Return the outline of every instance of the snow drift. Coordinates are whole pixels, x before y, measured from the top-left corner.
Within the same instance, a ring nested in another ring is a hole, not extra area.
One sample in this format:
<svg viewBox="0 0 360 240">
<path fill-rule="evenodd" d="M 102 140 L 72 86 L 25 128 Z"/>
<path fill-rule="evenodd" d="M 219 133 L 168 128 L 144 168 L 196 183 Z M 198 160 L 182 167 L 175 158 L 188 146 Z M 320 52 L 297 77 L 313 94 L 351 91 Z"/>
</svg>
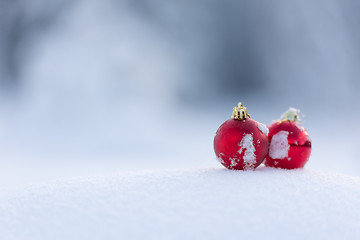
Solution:
<svg viewBox="0 0 360 240">
<path fill-rule="evenodd" d="M 4 239 L 175 239 L 328 239 L 360 239 L 360 178 L 305 170 L 278 170 L 264 167 L 253 171 L 231 171 L 223 169 L 209 169 L 131 172 L 108 176 L 72 179 L 68 181 L 60 181 L 45 185 L 31 187 L 0 193 L 0 236 Z"/>
</svg>

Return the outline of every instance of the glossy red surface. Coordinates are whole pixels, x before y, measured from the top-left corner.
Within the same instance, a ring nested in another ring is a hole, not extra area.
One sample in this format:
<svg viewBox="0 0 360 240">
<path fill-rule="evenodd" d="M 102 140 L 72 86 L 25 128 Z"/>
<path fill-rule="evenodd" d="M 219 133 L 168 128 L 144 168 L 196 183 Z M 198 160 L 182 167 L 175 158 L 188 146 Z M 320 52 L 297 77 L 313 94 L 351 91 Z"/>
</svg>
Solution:
<svg viewBox="0 0 360 240">
<path fill-rule="evenodd" d="M 267 135 L 261 131 L 258 126 L 259 123 L 249 117 L 244 120 L 229 119 L 220 126 L 216 133 L 214 140 L 214 147 L 215 153 L 220 163 L 227 168 L 238 170 L 254 169 L 262 163 L 266 156 L 268 151 L 269 143 Z M 243 141 L 244 136 L 246 140 L 249 149 L 244 148 Z"/>
<path fill-rule="evenodd" d="M 271 158 L 270 150 L 266 158 L 265 163 L 266 166 L 279 168 L 290 169 L 300 168 L 304 167 L 310 156 L 311 152 L 311 141 L 308 133 L 299 123 L 286 120 L 273 123 L 268 126 L 269 130 L 269 136 L 270 148 L 274 147 L 275 148 L 280 146 L 270 146 L 275 143 L 272 142 L 273 136 L 281 131 L 285 131 L 288 132 L 288 136 L 287 140 L 289 145 L 289 149 L 287 153 L 287 157 L 281 158 Z"/>
</svg>

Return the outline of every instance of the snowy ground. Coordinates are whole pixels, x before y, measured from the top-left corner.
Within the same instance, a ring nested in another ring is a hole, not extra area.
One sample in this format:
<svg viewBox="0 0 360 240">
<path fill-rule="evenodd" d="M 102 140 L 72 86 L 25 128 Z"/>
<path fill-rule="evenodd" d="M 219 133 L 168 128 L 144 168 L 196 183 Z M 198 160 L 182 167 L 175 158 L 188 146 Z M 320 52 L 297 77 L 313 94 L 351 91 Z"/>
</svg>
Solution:
<svg viewBox="0 0 360 240">
<path fill-rule="evenodd" d="M 212 143 L 216 129 L 229 116 L 229 110 L 224 105 L 208 111 L 206 120 L 202 111 L 188 112 L 181 110 L 183 118 L 166 118 L 162 122 L 160 117 L 147 120 L 148 129 L 140 128 L 143 134 L 140 140 L 135 136 L 127 135 L 125 139 L 93 139 L 94 149 L 103 151 L 85 154 L 83 149 L 79 148 L 72 152 L 65 142 L 61 147 L 68 151 L 62 152 L 44 141 L 49 135 L 39 135 L 35 142 L 22 141 L 3 134 L 2 147 L 8 150 L 1 153 L 0 184 L 0 236 L 5 239 L 116 239 L 120 237 L 128 239 L 185 239 L 218 239 L 224 237 L 228 239 L 250 238 L 255 239 L 360 239 L 360 213 L 357 207 L 360 203 L 360 167 L 357 161 L 358 127 L 353 117 L 339 128 L 335 127 L 339 119 L 329 118 L 319 122 L 323 115 L 329 115 L 332 111 L 305 111 L 308 117 L 304 125 L 309 132 L 313 143 L 312 155 L 304 170 L 291 171 L 271 169 L 263 167 L 249 172 L 225 170 L 215 159 Z M 252 117 L 267 123 L 279 115 L 254 101 L 249 101 Z M 112 151 L 111 144 L 128 146 L 128 150 Z M 135 121 L 127 126 L 134 128 L 139 123 Z M 108 147 L 101 149 L 101 140 Z"/>
<path fill-rule="evenodd" d="M 215 132 L 219 125 L 230 116 L 232 104 L 225 104 L 191 112 L 177 107 L 181 116 L 158 115 L 143 122 L 135 118 L 121 119 L 119 125 L 131 129 L 124 133 L 115 128 L 113 135 L 120 138 L 107 138 L 97 132 L 86 135 L 64 135 L 45 132 L 23 133 L 30 126 L 11 125 L 0 138 L 1 143 L 0 194 L 0 236 L 4 239 L 115 239 L 123 238 L 130 239 L 217 239 L 221 238 L 234 239 L 311 239 L 360 239 L 360 231 L 360 170 L 357 137 L 360 133 L 356 117 L 345 118 L 323 117 L 332 115 L 332 108 L 319 111 L 315 108 L 302 110 L 308 115 L 304 126 L 311 136 L 313 145 L 311 157 L 305 169 L 293 171 L 279 170 L 262 167 L 253 171 L 230 171 L 222 168 L 215 158 L 212 145 Z M 247 105 L 254 119 L 267 123 L 279 116 L 287 107 L 268 103 L 264 104 L 247 99 Z M 344 115 L 352 110 L 342 108 Z M 79 144 L 70 137 L 79 137 Z M 34 124 L 35 129 L 44 129 Z M 92 129 L 90 124 L 84 129 Z M 56 144 L 59 137 L 61 145 Z M 116 123 L 110 123 L 111 129 Z M 70 128 L 65 130 L 72 133 Z"/>
<path fill-rule="evenodd" d="M 121 173 L 112 175 L 65 180 L 4 193 L 0 195 L 0 235 L 2 239 L 169 239 L 360 239 L 360 233 L 360 191 L 360 178 L 307 170 L 278 170 L 263 167 L 255 171 L 229 171 L 222 168 L 216 168 L 185 170 L 171 170 Z"/>
</svg>

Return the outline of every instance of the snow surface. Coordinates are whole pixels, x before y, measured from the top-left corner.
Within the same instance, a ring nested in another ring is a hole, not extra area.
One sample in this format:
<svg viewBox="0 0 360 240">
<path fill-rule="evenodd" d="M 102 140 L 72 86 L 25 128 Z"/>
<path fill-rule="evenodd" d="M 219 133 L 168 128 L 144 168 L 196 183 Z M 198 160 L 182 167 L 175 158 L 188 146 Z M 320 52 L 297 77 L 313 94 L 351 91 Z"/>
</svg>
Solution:
<svg viewBox="0 0 360 240">
<path fill-rule="evenodd" d="M 264 124 L 260 123 L 258 123 L 258 129 L 267 136 L 268 136 L 269 130 Z"/>
<path fill-rule="evenodd" d="M 254 171 L 232 171 L 221 168 L 184 170 L 131 172 L 105 176 L 74 179 L 0 193 L 0 239 L 134 239 L 348 239 L 360 239 L 360 178 L 343 175 L 305 170 L 281 170 L 262 167 Z"/>
<path fill-rule="evenodd" d="M 288 157 L 288 153 L 290 146 L 288 142 L 288 138 L 289 132 L 287 131 L 279 131 L 277 134 L 273 135 L 270 145 L 269 150 L 269 156 L 274 159 L 283 159 L 287 157 Z"/>
<path fill-rule="evenodd" d="M 245 148 L 245 150 L 243 158 L 244 162 L 243 163 L 243 168 L 246 169 L 254 169 L 256 162 L 256 157 L 255 152 L 256 150 L 254 146 L 253 138 L 252 134 L 246 134 L 238 145 L 240 146 L 240 148 L 238 152 L 240 155 Z M 233 159 L 231 165 L 233 166 Z"/>
</svg>

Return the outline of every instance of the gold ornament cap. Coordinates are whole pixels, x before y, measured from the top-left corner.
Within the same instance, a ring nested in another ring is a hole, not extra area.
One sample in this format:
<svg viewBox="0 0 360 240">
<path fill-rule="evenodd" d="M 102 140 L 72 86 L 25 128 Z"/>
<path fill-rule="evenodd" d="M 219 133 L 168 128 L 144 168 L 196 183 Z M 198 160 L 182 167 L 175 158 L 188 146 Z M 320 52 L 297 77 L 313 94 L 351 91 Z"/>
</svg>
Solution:
<svg viewBox="0 0 360 240">
<path fill-rule="evenodd" d="M 284 121 L 289 121 L 302 123 L 305 119 L 305 115 L 298 109 L 297 109 L 290 107 L 288 110 L 281 115 L 281 122 Z"/>
<path fill-rule="evenodd" d="M 247 113 L 247 108 L 245 106 L 244 107 L 240 101 L 237 106 L 233 108 L 232 118 L 236 119 L 237 120 L 243 120 L 251 116 Z"/>
</svg>

